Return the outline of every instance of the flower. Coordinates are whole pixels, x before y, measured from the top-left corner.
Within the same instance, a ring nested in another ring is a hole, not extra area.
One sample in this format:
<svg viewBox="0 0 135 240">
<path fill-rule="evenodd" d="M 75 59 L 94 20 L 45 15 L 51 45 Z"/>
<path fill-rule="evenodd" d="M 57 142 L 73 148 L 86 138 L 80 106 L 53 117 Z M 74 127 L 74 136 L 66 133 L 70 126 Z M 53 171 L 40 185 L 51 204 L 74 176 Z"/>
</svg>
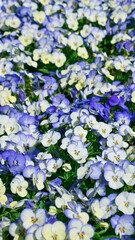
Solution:
<svg viewBox="0 0 135 240">
<path fill-rule="evenodd" d="M 79 219 L 74 219 L 70 220 L 70 221 L 68 225 L 69 235 L 69 239 L 72 240 L 90 239 L 94 236 L 94 227 L 93 229 L 92 225 L 88 224 L 83 224 L 83 222 Z"/>
<path fill-rule="evenodd" d="M 83 43 L 83 39 L 80 35 L 73 33 L 69 36 L 68 41 L 68 45 L 72 48 L 70 49 L 77 50 L 77 48 L 81 46 Z"/>
<path fill-rule="evenodd" d="M 134 220 L 133 216 L 125 214 L 126 215 L 122 215 L 121 217 L 117 215 L 116 215 L 113 217 L 112 217 L 110 221 L 111 221 L 111 224 L 114 229 L 115 227 L 115 232 L 117 236 L 119 233 L 120 237 L 120 238 L 125 235 L 128 236 L 132 235 L 133 233 L 134 235 L 134 229 L 133 224 Z"/>
<path fill-rule="evenodd" d="M 61 208 L 64 209 L 69 207 L 68 204 L 69 201 L 70 203 L 72 198 L 71 195 L 66 194 L 68 193 L 63 193 L 62 197 L 57 197 L 55 200 L 55 204 L 57 208 Z"/>
<path fill-rule="evenodd" d="M 38 209 L 35 211 L 31 210 L 33 209 L 27 208 L 25 209 L 21 212 L 20 218 L 22 222 L 23 227 L 26 229 L 27 229 L 31 226 L 35 224 L 40 225 L 38 226 L 43 226 L 41 225 L 45 224 L 47 218 L 46 213 L 44 209 Z"/>
<path fill-rule="evenodd" d="M 53 159 L 48 159 L 46 163 L 47 165 L 47 170 L 52 173 L 57 171 L 57 169 L 61 167 L 63 162 L 64 161 L 60 158 L 56 159 L 57 160 Z"/>
<path fill-rule="evenodd" d="M 28 182 L 26 181 L 25 180 L 23 176 L 18 174 L 13 178 L 13 179 L 10 184 L 11 192 L 15 194 L 16 192 L 19 196 L 24 197 L 27 195 L 27 190 L 26 190 L 28 186 Z"/>
<path fill-rule="evenodd" d="M 107 182 L 108 180 L 108 184 L 110 188 L 114 189 L 118 189 L 124 186 L 124 183 L 122 178 L 124 174 L 124 170 L 121 168 L 112 163 L 106 163 L 104 167 L 104 177 Z"/>
<path fill-rule="evenodd" d="M 66 57 L 64 53 L 58 52 L 56 52 L 56 51 L 52 53 L 52 62 L 58 67 L 59 67 L 63 66 L 66 60 Z"/>
<path fill-rule="evenodd" d="M 73 158 L 75 160 L 79 163 L 83 163 L 85 162 L 87 157 L 88 157 L 88 153 L 87 148 L 86 149 L 81 141 L 77 141 L 79 142 L 69 144 L 67 148 L 67 151 Z"/>
<path fill-rule="evenodd" d="M 111 150 L 113 151 L 108 152 L 107 156 L 109 160 L 110 160 L 116 164 L 118 165 L 121 161 L 126 159 L 127 154 L 125 150 L 119 148 L 114 146 L 115 147 Z"/>
<path fill-rule="evenodd" d="M 15 238 L 13 239 L 19 240 L 23 240 L 25 235 L 26 231 L 22 226 L 22 222 L 19 220 L 17 220 L 17 221 L 10 224 L 9 229 L 9 233 Z"/>
<path fill-rule="evenodd" d="M 77 204 L 76 206 L 71 202 L 67 205 L 69 205 L 70 209 L 66 209 L 65 208 L 64 213 L 68 218 L 72 219 L 75 218 L 80 219 L 85 225 L 89 220 L 89 215 L 85 212 L 81 211 L 83 210 L 83 206 L 81 204 Z"/>
<path fill-rule="evenodd" d="M 44 22 L 45 18 L 45 12 L 43 11 L 34 11 L 33 14 L 34 21 L 35 21 L 41 24 Z"/>
<path fill-rule="evenodd" d="M 5 205 L 7 201 L 8 200 L 6 194 L 5 196 L 6 189 L 0 177 L 0 208 L 1 206 L 1 205 Z"/>
<path fill-rule="evenodd" d="M 78 56 L 83 57 L 81 58 L 87 59 L 89 56 L 87 51 L 85 47 L 80 47 L 76 50 L 78 51 Z"/>
<path fill-rule="evenodd" d="M 47 133 L 42 135 L 41 144 L 42 142 L 43 146 L 48 147 L 52 145 L 56 144 L 61 137 L 61 134 L 58 132 L 51 130 L 50 129 Z"/>
<path fill-rule="evenodd" d="M 5 21 L 5 25 L 9 26 L 7 27 L 18 28 L 20 26 L 21 22 L 20 20 L 17 16 L 13 15 L 8 15 Z"/>
<path fill-rule="evenodd" d="M 115 202 L 118 207 L 118 209 L 124 213 L 125 214 L 132 214 L 134 213 L 135 203 L 135 193 L 124 191 L 122 192 L 116 197 Z"/>
<path fill-rule="evenodd" d="M 44 172 L 39 170 L 40 171 L 36 170 L 38 171 L 35 170 L 32 175 L 33 185 L 35 185 L 36 186 L 38 190 L 42 190 L 44 187 L 44 182 L 46 178 L 45 173 Z"/>
<path fill-rule="evenodd" d="M 66 164 L 63 164 L 62 168 L 65 172 L 69 172 L 72 168 L 70 164 L 68 163 L 64 163 Z"/>
<path fill-rule="evenodd" d="M 25 47 L 29 45 L 33 42 L 33 35 L 30 33 L 26 35 L 21 35 L 19 38 L 20 41 Z"/>
<path fill-rule="evenodd" d="M 99 122 L 99 127 L 97 131 L 105 138 L 106 138 L 110 135 L 109 134 L 112 130 L 112 126 L 109 124 L 107 124 L 103 122 Z"/>
<path fill-rule="evenodd" d="M 134 186 L 135 184 L 135 166 L 130 164 L 126 167 L 124 176 L 122 177 L 126 184 L 130 186 Z"/>
<path fill-rule="evenodd" d="M 64 240 L 66 236 L 66 228 L 63 222 L 59 221 L 57 221 L 52 224 L 48 223 L 43 226 L 42 231 L 42 236 L 47 239 L 51 239 Z"/>
<path fill-rule="evenodd" d="M 74 135 L 77 135 L 81 137 L 83 143 L 84 142 L 86 141 L 87 130 L 84 130 L 83 127 L 79 126 L 76 126 L 74 129 Z"/>
</svg>

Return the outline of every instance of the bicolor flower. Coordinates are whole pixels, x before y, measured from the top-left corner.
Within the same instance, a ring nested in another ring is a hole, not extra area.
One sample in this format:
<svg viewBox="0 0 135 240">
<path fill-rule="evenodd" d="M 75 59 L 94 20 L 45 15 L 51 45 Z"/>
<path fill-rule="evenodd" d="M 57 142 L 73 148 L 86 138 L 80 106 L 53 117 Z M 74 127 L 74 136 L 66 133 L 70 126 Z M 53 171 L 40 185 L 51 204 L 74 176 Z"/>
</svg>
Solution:
<svg viewBox="0 0 135 240">
<path fill-rule="evenodd" d="M 122 236 L 132 236 L 130 235 L 134 234 L 134 228 L 133 226 L 134 220 L 133 216 L 125 214 L 125 215 L 120 216 L 118 215 L 114 215 L 116 216 L 112 217 L 110 221 L 112 226 L 115 230 L 116 235 L 120 235 L 120 238 L 122 238 Z"/>
</svg>

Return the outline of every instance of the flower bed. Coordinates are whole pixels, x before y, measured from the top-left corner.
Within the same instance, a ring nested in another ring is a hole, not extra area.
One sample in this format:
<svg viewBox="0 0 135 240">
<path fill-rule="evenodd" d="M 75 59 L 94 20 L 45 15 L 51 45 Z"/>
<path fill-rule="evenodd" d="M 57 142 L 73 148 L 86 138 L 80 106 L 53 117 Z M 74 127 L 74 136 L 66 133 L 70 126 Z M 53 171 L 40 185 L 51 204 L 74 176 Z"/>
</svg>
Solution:
<svg viewBox="0 0 135 240">
<path fill-rule="evenodd" d="M 0 240 L 98 240 L 135 239 L 134 221 L 135 195 L 135 104 L 135 4 L 134 0 L 77 0 L 18 0 L 1 0 L 0 5 L 0 110 Z"/>
</svg>

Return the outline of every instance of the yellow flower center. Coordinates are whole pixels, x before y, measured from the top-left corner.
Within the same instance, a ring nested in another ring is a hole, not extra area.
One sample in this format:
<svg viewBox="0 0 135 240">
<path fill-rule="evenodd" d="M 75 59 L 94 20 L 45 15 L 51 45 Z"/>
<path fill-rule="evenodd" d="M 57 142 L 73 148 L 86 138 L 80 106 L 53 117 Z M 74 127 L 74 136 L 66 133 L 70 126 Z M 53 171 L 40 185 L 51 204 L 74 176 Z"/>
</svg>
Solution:
<svg viewBox="0 0 135 240">
<path fill-rule="evenodd" d="M 108 206 L 107 211 L 110 211 L 111 208 L 109 207 Z"/>
<path fill-rule="evenodd" d="M 15 166 L 19 165 L 18 164 L 18 162 L 16 161 L 14 161 Z"/>
<path fill-rule="evenodd" d="M 129 204 L 128 203 L 127 201 L 125 204 L 125 205 L 127 208 Z"/>
<path fill-rule="evenodd" d="M 121 159 L 117 156 L 116 159 L 117 160 Z"/>
<path fill-rule="evenodd" d="M 124 228 L 120 228 L 120 231 L 123 232 L 124 232 Z"/>
<path fill-rule="evenodd" d="M 33 218 L 32 221 L 32 223 L 35 223 L 37 219 L 35 218 Z"/>
<path fill-rule="evenodd" d="M 50 144 L 51 140 L 51 139 L 49 139 L 48 141 Z"/>
<path fill-rule="evenodd" d="M 5 69 L 4 70 L 3 68 L 2 73 L 5 73 Z"/>
<path fill-rule="evenodd" d="M 21 191 L 21 186 L 18 186 L 18 190 Z"/>
<path fill-rule="evenodd" d="M 113 180 L 116 181 L 117 181 L 117 177 L 113 177 Z"/>
<path fill-rule="evenodd" d="M 79 237 L 82 238 L 83 238 L 83 234 L 81 233 L 79 233 Z"/>
<path fill-rule="evenodd" d="M 75 154 L 78 155 L 80 153 L 77 151 L 75 151 Z"/>
</svg>

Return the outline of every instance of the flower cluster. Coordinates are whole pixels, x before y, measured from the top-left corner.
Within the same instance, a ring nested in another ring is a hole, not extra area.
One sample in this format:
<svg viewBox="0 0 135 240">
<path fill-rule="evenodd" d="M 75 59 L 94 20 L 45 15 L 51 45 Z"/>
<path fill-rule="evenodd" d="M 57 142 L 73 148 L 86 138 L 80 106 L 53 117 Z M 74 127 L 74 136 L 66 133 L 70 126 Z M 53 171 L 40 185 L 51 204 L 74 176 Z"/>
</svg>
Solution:
<svg viewBox="0 0 135 240">
<path fill-rule="evenodd" d="M 135 98 L 135 32 L 134 28 L 135 10 L 135 0 L 77 0 L 22 0 L 1 0 L 0 6 L 0 139 L 0 240 L 10 239 L 19 240 L 104 240 L 126 239 L 131 240 L 135 239 L 134 221 L 135 213 L 135 193 L 134 189 L 135 181 Z"/>
</svg>

